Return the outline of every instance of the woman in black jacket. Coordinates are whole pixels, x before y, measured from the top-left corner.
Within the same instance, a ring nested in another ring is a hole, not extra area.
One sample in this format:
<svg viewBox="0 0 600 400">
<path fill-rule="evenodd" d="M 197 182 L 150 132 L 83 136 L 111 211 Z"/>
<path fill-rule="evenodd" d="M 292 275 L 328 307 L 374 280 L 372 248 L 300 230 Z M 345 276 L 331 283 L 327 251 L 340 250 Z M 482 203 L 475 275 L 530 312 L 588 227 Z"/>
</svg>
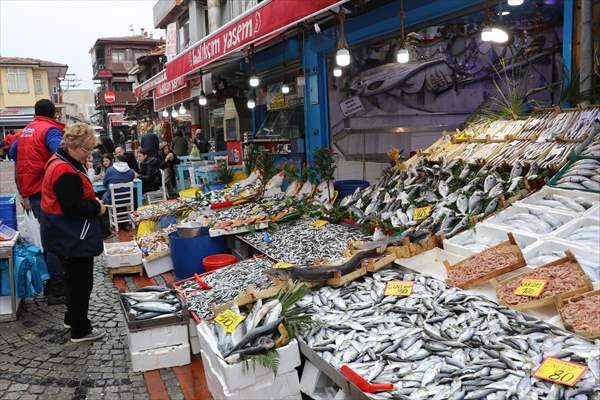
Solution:
<svg viewBox="0 0 600 400">
<path fill-rule="evenodd" d="M 67 308 L 64 320 L 64 327 L 71 330 L 71 341 L 76 342 L 91 341 L 99 339 L 105 335 L 105 331 L 93 327 L 87 316 L 90 297 L 93 286 L 93 257 L 101 254 L 103 250 L 103 231 L 100 217 L 105 213 L 106 209 L 102 201 L 96 198 L 92 183 L 87 176 L 84 164 L 92 151 L 96 141 L 94 131 L 88 124 L 76 123 L 66 128 L 60 147 L 47 163 L 42 186 L 42 197 L 40 221 L 42 243 L 45 250 L 57 255 L 64 268 L 66 287 L 66 302 Z"/>
<path fill-rule="evenodd" d="M 138 160 L 140 164 L 140 173 L 138 177 L 142 182 L 142 192 L 145 193 L 155 191 L 161 187 L 162 181 L 160 170 L 160 160 L 154 157 L 151 157 L 147 151 L 142 149 L 138 151 Z"/>
<path fill-rule="evenodd" d="M 176 186 L 176 179 L 175 166 L 179 164 L 180 161 L 175 153 L 171 149 L 168 144 L 163 147 L 161 156 L 161 164 L 160 168 L 165 171 L 165 180 L 169 198 L 171 199 L 177 197 Z"/>
</svg>

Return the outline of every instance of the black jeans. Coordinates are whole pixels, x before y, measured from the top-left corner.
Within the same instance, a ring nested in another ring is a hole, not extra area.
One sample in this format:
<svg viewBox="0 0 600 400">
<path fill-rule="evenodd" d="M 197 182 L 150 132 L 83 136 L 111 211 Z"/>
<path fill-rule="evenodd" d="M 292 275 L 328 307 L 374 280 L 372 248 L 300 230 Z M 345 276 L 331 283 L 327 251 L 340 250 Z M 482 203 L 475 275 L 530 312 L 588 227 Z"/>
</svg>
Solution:
<svg viewBox="0 0 600 400">
<path fill-rule="evenodd" d="M 49 284 L 60 282 L 64 279 L 64 271 L 60 261 L 57 256 L 52 253 L 48 252 L 44 249 L 43 255 L 47 265 L 48 272 L 50 276 L 50 280 Z M 40 221 L 41 207 L 41 193 L 39 197 L 37 194 L 30 197 L 30 202 L 31 208 L 35 217 Z M 62 296 L 62 293 L 50 293 L 57 296 Z"/>
<path fill-rule="evenodd" d="M 65 257 L 59 256 L 60 260 L 65 270 L 66 292 L 66 301 L 67 309 L 64 320 L 65 324 L 71 325 L 71 338 L 80 338 L 85 336 L 91 332 L 92 328 L 90 321 L 87 317 L 90 297 L 93 285 L 93 257 Z"/>
</svg>

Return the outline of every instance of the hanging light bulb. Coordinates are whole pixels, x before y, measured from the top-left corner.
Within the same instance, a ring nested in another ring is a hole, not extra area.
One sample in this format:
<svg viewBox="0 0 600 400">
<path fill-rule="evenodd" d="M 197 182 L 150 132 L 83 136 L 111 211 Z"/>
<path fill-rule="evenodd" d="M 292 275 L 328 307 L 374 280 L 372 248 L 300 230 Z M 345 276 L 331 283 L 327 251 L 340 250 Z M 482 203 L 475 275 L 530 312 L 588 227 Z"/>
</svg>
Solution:
<svg viewBox="0 0 600 400">
<path fill-rule="evenodd" d="M 492 27 L 491 32 L 491 41 L 495 43 L 505 43 L 509 40 L 509 36 L 508 34 L 504 28 L 495 26 L 496 27 Z"/>
<path fill-rule="evenodd" d="M 258 87 L 260 83 L 259 77 L 256 75 L 252 75 L 249 80 L 249 85 L 252 87 Z"/>
<path fill-rule="evenodd" d="M 342 68 L 337 66 L 333 68 L 333 76 L 336 77 L 341 77 L 342 75 Z"/>
<path fill-rule="evenodd" d="M 348 49 L 344 48 L 341 48 L 337 50 L 336 55 L 336 64 L 341 67 L 349 66 L 350 62 L 350 53 Z"/>
<path fill-rule="evenodd" d="M 247 107 L 250 109 L 254 109 L 256 105 L 255 100 L 253 98 L 249 98 L 247 102 Z"/>
<path fill-rule="evenodd" d="M 288 94 L 290 91 L 290 87 L 286 84 L 284 83 L 281 88 L 282 93 L 284 94 Z"/>
<path fill-rule="evenodd" d="M 402 48 L 398 50 L 396 56 L 398 64 L 399 63 L 408 63 L 410 59 L 410 55 L 408 49 L 406 48 Z"/>
<path fill-rule="evenodd" d="M 165 119 L 166 118 L 169 116 L 169 111 L 168 113 L 167 109 L 164 109 L 162 113 L 162 115 Z"/>
<path fill-rule="evenodd" d="M 186 108 L 185 108 L 183 103 L 182 102 L 178 111 L 179 115 L 185 115 L 187 111 Z"/>
<path fill-rule="evenodd" d="M 486 26 L 482 29 L 481 34 L 481 40 L 485 42 L 487 42 L 492 41 L 493 35 L 492 31 L 492 27 L 488 26 Z"/>
<path fill-rule="evenodd" d="M 202 90 L 200 95 L 198 99 L 198 102 L 200 106 L 205 106 L 207 103 L 207 99 L 205 95 L 203 90 Z"/>
<path fill-rule="evenodd" d="M 174 107 L 171 113 L 171 117 L 173 118 L 177 118 L 179 114 L 178 113 L 175 109 Z"/>
<path fill-rule="evenodd" d="M 524 0 L 508 0 L 507 3 L 510 6 L 519 6 L 523 4 L 524 2 Z"/>
</svg>

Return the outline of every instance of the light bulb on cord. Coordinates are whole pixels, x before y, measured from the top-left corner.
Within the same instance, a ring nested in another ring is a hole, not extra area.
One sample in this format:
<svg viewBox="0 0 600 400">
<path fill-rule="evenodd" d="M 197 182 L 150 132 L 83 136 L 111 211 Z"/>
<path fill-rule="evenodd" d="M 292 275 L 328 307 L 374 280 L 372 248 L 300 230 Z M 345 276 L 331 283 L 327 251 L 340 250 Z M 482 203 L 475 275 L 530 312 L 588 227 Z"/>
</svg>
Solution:
<svg viewBox="0 0 600 400">
<path fill-rule="evenodd" d="M 507 32 L 503 28 L 499 27 L 492 27 L 491 37 L 491 41 L 495 43 L 504 43 L 508 41 L 509 40 L 509 36 Z"/>
<path fill-rule="evenodd" d="M 255 100 L 253 98 L 249 98 L 251 99 L 248 99 L 247 103 L 247 107 L 250 109 L 254 109 L 256 105 Z"/>
<path fill-rule="evenodd" d="M 183 103 L 182 102 L 178 111 L 179 114 L 181 115 L 185 115 L 187 111 L 186 108 L 185 108 Z"/>
<path fill-rule="evenodd" d="M 481 32 L 481 40 L 485 42 L 487 42 L 492 41 L 493 35 L 492 31 L 492 27 L 488 26 L 487 26 L 483 28 Z"/>
<path fill-rule="evenodd" d="M 410 59 L 410 55 L 408 49 L 404 48 L 402 48 L 398 50 L 396 56 L 398 64 L 399 63 L 408 63 Z"/>
<path fill-rule="evenodd" d="M 249 80 L 249 85 L 252 87 L 258 87 L 260 83 L 259 77 L 256 75 L 252 75 Z"/>
<path fill-rule="evenodd" d="M 203 91 L 202 91 L 198 99 L 198 102 L 200 106 L 205 106 L 207 103 L 207 99 Z"/>
<path fill-rule="evenodd" d="M 179 114 L 178 113 L 175 109 L 174 107 L 171 113 L 171 117 L 173 118 L 177 118 Z"/>
<path fill-rule="evenodd" d="M 349 50 L 344 47 L 337 49 L 336 56 L 336 64 L 341 67 L 344 67 L 349 65 L 351 60 Z"/>
<path fill-rule="evenodd" d="M 508 0 L 507 3 L 510 6 L 519 6 L 523 4 L 524 2 L 524 0 Z"/>
<path fill-rule="evenodd" d="M 336 67 L 333 68 L 333 76 L 336 77 L 341 77 L 342 75 L 342 68 L 336 66 Z"/>
<path fill-rule="evenodd" d="M 290 92 L 290 88 L 287 84 L 283 84 L 281 88 L 282 93 L 284 94 L 288 94 Z"/>
<path fill-rule="evenodd" d="M 162 113 L 162 115 L 165 119 L 166 118 L 169 116 L 169 111 L 168 113 L 167 109 L 164 109 Z"/>
</svg>

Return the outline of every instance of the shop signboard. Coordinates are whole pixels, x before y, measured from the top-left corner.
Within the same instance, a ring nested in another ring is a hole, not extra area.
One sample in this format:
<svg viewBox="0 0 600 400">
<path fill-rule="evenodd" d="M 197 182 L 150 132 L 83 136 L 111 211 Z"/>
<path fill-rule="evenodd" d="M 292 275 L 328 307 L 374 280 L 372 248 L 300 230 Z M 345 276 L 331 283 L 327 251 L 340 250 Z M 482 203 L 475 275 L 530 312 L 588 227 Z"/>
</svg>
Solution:
<svg viewBox="0 0 600 400">
<path fill-rule="evenodd" d="M 177 24 L 178 23 L 174 22 L 167 25 L 166 34 L 166 38 L 165 55 L 167 58 L 167 60 L 170 60 L 177 55 Z"/>
<path fill-rule="evenodd" d="M 173 59 L 167 65 L 167 78 L 171 80 L 194 72 L 206 65 L 251 44 L 266 38 L 306 19 L 316 15 L 330 8 L 343 3 L 348 0 L 316 0 L 297 2 L 293 7 L 289 7 L 289 2 L 284 0 L 265 0 L 196 43 Z"/>
<path fill-rule="evenodd" d="M 163 82 L 157 86 L 155 92 L 156 98 L 160 98 L 166 96 L 186 87 L 188 82 L 186 76 L 181 76 L 173 80 L 168 80 Z"/>
<path fill-rule="evenodd" d="M 105 102 L 111 104 L 109 103 L 114 103 L 116 99 L 116 96 L 114 92 L 112 91 L 108 91 L 106 92 L 105 92 L 103 97 Z"/>
<path fill-rule="evenodd" d="M 160 72 L 141 84 L 133 88 L 134 95 L 138 98 L 149 92 L 158 86 L 158 85 L 166 80 L 166 70 L 159 71 Z"/>
<path fill-rule="evenodd" d="M 364 107 L 359 97 L 358 96 L 354 96 L 350 98 L 341 102 L 340 105 L 343 115 L 347 117 L 357 113 L 364 110 Z"/>
</svg>

